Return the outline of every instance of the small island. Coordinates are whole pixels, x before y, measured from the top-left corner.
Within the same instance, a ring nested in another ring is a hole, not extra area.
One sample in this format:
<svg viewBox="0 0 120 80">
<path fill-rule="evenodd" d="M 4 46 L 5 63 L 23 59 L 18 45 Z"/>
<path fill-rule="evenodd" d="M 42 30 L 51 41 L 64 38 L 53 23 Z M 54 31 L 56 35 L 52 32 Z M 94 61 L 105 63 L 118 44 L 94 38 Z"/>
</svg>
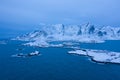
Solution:
<svg viewBox="0 0 120 80">
<path fill-rule="evenodd" d="M 34 51 L 36 52 L 32 52 L 27 54 L 19 53 L 11 56 L 14 57 L 26 57 L 39 56 L 40 54 L 40 52 L 38 51 Z"/>
<path fill-rule="evenodd" d="M 120 53 L 116 52 L 112 52 L 104 50 L 96 50 L 82 49 L 77 49 L 79 50 L 72 51 L 68 51 L 68 53 L 73 54 L 77 54 L 86 56 L 90 57 L 91 60 L 95 62 L 102 63 L 107 63 L 120 64 Z"/>
</svg>

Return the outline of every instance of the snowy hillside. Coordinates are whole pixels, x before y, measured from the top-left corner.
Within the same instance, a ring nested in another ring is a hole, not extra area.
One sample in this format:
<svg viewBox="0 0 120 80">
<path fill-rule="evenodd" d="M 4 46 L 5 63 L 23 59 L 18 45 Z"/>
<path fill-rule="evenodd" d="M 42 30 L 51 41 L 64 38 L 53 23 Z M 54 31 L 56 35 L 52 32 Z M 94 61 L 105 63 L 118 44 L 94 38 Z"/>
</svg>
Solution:
<svg viewBox="0 0 120 80">
<path fill-rule="evenodd" d="M 91 26 L 88 22 L 88 24 L 82 25 L 65 25 L 61 24 L 51 25 L 40 25 L 40 28 L 39 29 L 27 34 L 21 35 L 23 36 L 19 36 L 15 39 L 18 40 L 27 41 L 31 41 L 25 45 L 36 46 L 49 46 L 48 42 L 55 41 L 74 41 L 78 42 L 93 43 L 100 43 L 105 41 L 106 40 L 120 40 L 120 28 L 110 27 L 111 26 L 100 27 L 92 25 Z"/>
<path fill-rule="evenodd" d="M 106 40 L 119 40 L 120 38 L 120 28 L 117 28 L 108 26 L 102 27 L 98 27 L 93 25 L 87 24 L 81 26 L 79 25 L 68 25 L 58 24 L 56 25 L 40 25 L 40 29 L 34 31 L 30 33 L 20 36 L 16 38 L 17 40 L 30 41 L 42 40 L 49 41 L 72 41 L 70 40 L 74 41 L 87 42 L 98 42 Z"/>
</svg>

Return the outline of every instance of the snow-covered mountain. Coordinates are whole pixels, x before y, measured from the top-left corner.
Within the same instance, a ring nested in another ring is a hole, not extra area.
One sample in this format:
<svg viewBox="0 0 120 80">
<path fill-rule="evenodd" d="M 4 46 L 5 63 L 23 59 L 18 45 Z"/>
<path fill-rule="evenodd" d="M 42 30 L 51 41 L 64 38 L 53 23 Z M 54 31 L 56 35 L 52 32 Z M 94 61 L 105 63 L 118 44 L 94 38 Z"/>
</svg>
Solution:
<svg viewBox="0 0 120 80">
<path fill-rule="evenodd" d="M 89 24 L 81 25 L 65 25 L 61 24 L 51 25 L 40 25 L 40 29 L 34 31 L 30 33 L 20 36 L 19 36 L 15 39 L 19 40 L 28 41 L 36 41 L 40 42 L 43 41 L 41 42 L 45 41 L 47 42 L 48 41 L 71 41 L 86 42 L 100 42 L 106 40 L 120 40 L 120 28 L 116 27 L 118 28 L 114 27 L 107 26 L 101 27 L 95 26 L 88 23 Z"/>
</svg>

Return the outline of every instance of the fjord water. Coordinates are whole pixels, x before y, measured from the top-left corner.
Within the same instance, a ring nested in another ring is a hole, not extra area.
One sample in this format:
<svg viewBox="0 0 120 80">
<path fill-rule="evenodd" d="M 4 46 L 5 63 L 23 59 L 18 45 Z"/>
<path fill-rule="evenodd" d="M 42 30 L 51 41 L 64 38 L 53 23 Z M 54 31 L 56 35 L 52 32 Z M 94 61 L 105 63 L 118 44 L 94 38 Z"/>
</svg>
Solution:
<svg viewBox="0 0 120 80">
<path fill-rule="evenodd" d="M 6 40 L 4 41 L 8 43 L 6 44 L 0 44 L 0 80 L 120 80 L 120 65 L 112 64 L 99 64 L 92 62 L 88 60 L 88 57 L 76 55 L 67 54 L 68 51 L 72 49 L 62 48 L 43 48 L 24 46 L 20 44 L 24 43 L 25 42 L 13 41 Z M 96 49 L 108 50 L 113 51 L 120 52 L 120 48 L 119 50 L 120 45 L 120 41 L 106 41 L 105 43 L 93 44 L 84 43 L 80 43 L 81 47 L 80 45 L 81 48 Z M 24 53 L 24 54 L 32 52 L 36 51 L 34 50 L 39 50 L 41 54 L 40 56 L 36 56 L 27 58 L 23 58 L 11 57 L 11 55 L 19 53 Z M 16 50 L 20 48 L 24 50 Z"/>
</svg>

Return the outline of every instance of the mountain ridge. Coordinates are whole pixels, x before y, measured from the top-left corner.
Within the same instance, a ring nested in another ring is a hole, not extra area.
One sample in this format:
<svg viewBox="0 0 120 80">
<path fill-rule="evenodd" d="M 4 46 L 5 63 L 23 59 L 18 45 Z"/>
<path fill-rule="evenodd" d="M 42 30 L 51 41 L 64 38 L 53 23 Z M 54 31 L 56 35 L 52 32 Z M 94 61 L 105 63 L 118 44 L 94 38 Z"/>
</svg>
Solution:
<svg viewBox="0 0 120 80">
<path fill-rule="evenodd" d="M 88 23 L 82 26 L 78 25 L 67 25 L 67 26 L 63 24 L 49 25 L 45 25 L 45 24 L 41 26 L 40 25 L 40 29 L 34 31 L 27 34 L 21 35 L 23 36 L 19 36 L 15 39 L 19 40 L 28 41 L 34 41 L 39 38 L 43 37 L 49 40 L 51 39 L 52 40 L 70 40 L 68 39 L 73 40 L 77 40 L 79 41 L 78 37 L 79 38 L 86 38 L 90 39 L 95 38 L 103 40 L 112 40 L 110 39 L 117 40 L 115 39 L 119 40 L 120 38 L 120 28 L 116 27 L 118 28 L 107 26 L 101 27 L 97 27 Z"/>
</svg>

